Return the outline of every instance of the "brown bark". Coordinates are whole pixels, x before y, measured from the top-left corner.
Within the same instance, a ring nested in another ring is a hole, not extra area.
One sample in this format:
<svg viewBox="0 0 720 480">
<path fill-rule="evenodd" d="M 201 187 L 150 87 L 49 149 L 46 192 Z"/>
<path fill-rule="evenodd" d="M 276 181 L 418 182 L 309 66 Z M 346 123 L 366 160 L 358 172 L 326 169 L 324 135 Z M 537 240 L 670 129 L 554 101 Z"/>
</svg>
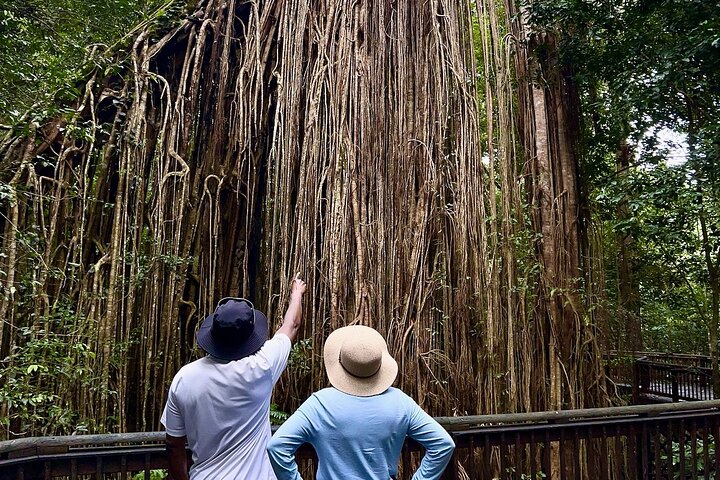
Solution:
<svg viewBox="0 0 720 480">
<path fill-rule="evenodd" d="M 701 210 L 699 217 L 701 229 L 701 237 L 709 280 L 711 291 L 711 317 L 708 325 L 709 349 L 711 359 L 713 392 L 715 398 L 720 398 L 720 367 L 718 347 L 718 327 L 720 323 L 720 256 L 713 258 L 711 250 L 707 227 L 706 223 L 705 212 Z"/>
<path fill-rule="evenodd" d="M 541 400 L 544 408 L 577 408 L 607 402 L 601 380 L 603 376 L 595 331 L 586 321 L 588 315 L 580 292 L 584 277 L 582 257 L 587 256 L 586 226 L 583 222 L 581 193 L 578 166 L 579 104 L 570 73 L 560 64 L 554 32 L 531 32 L 524 13 L 513 31 L 519 39 L 517 55 L 520 90 L 519 103 L 520 107 L 519 128 L 523 135 L 530 185 L 528 191 L 533 209 L 533 225 L 540 239 L 535 245 L 542 274 L 539 279 L 538 306 L 543 328 L 539 341 L 548 345 L 547 368 L 548 396 Z M 589 392 L 582 385 L 594 385 L 599 391 Z M 505 3 L 510 13 L 515 12 L 511 3 Z"/>
<path fill-rule="evenodd" d="M 643 350 L 643 340 L 641 326 L 639 296 L 633 268 L 635 259 L 634 248 L 634 238 L 632 233 L 620 231 L 616 235 L 616 240 L 618 251 L 618 304 L 617 319 L 621 331 L 618 348 L 621 351 L 637 352 Z M 630 149 L 626 141 L 622 141 L 616 157 L 616 171 L 619 176 L 625 175 L 630 167 Z M 627 220 L 630 215 L 626 202 L 618 206 L 617 215 L 618 221 Z"/>
</svg>

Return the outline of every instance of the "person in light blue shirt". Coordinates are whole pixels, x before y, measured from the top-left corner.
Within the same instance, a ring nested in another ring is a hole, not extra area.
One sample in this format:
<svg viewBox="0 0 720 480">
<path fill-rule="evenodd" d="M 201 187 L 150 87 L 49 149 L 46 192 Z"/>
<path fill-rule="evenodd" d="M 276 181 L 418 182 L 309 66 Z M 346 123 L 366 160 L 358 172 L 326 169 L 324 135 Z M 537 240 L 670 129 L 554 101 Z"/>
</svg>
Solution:
<svg viewBox="0 0 720 480">
<path fill-rule="evenodd" d="M 336 330 L 327 337 L 324 352 L 325 367 L 331 387 L 315 392 L 274 434 L 268 445 L 270 462 L 278 480 L 301 480 L 294 454 L 303 443 L 312 444 L 318 456 L 317 480 L 388 480 L 396 477 L 401 450 L 407 436 L 426 447 L 425 454 L 412 480 L 435 480 L 439 478 L 451 459 L 455 444 L 449 434 L 411 398 L 401 391 L 391 386 L 397 376 L 398 364 L 390 355 L 384 338 L 374 329 L 364 326 L 348 326 Z"/>
</svg>

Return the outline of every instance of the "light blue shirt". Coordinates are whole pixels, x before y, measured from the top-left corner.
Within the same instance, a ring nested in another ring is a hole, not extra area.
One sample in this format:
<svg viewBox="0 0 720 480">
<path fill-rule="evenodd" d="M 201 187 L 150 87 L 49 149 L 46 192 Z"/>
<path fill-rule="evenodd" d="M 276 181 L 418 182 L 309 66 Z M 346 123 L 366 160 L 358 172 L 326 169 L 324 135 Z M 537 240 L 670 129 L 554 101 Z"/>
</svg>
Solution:
<svg viewBox="0 0 720 480">
<path fill-rule="evenodd" d="M 406 436 L 412 438 L 425 447 L 426 451 L 418 470 L 413 476 L 413 480 L 437 480 L 449 462 L 454 448 L 454 442 L 446 431 L 413 400 L 400 390 L 391 387 L 381 394 L 369 397 L 362 397 L 345 394 L 334 388 L 327 388 L 313 394 L 276 432 L 268 444 L 270 461 L 278 480 L 301 480 L 293 453 L 304 443 L 312 444 L 319 458 L 317 480 L 388 480 L 397 473 L 399 459 Z"/>
</svg>

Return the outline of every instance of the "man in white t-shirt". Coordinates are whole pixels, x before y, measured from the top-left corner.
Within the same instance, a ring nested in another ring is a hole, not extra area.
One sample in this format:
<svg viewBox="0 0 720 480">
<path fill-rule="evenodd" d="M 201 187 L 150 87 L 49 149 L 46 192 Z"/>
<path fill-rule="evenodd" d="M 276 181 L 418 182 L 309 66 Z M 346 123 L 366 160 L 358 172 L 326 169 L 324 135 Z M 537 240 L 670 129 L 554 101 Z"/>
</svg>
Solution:
<svg viewBox="0 0 720 480">
<path fill-rule="evenodd" d="M 293 281 L 288 309 L 281 326 L 272 339 L 268 340 L 268 319 L 247 300 L 239 298 L 224 298 L 218 304 L 214 312 L 204 320 L 197 334 L 197 344 L 209 354 L 182 367 L 173 379 L 161 421 L 166 430 L 166 443 L 170 474 L 174 480 L 276 480 L 266 452 L 267 443 L 271 435 L 269 416 L 272 388 L 285 368 L 291 347 L 300 326 L 302 297 L 307 286 L 298 274 Z M 186 452 L 186 442 L 192 453 L 193 463 L 188 475 Z"/>
</svg>

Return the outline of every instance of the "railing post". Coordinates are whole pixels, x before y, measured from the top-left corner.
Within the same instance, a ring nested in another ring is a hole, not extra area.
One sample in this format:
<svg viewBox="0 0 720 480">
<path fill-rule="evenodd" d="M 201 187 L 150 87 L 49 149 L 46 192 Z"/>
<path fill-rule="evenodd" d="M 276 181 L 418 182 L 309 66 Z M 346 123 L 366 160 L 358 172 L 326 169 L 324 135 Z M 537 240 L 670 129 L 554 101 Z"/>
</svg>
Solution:
<svg viewBox="0 0 720 480">
<path fill-rule="evenodd" d="M 644 425 L 635 427 L 636 442 L 637 448 L 635 462 L 636 460 L 637 479 L 647 479 L 648 455 L 650 451 L 650 436 L 645 423 Z M 648 414 L 641 414 L 640 418 L 647 418 Z"/>
<path fill-rule="evenodd" d="M 635 358 L 633 361 L 632 389 L 632 401 L 634 405 L 640 405 L 640 386 L 641 376 L 639 360 Z"/>
<path fill-rule="evenodd" d="M 671 377 L 672 399 L 673 402 L 679 402 L 679 391 L 678 372 L 672 369 L 670 373 Z"/>
</svg>

